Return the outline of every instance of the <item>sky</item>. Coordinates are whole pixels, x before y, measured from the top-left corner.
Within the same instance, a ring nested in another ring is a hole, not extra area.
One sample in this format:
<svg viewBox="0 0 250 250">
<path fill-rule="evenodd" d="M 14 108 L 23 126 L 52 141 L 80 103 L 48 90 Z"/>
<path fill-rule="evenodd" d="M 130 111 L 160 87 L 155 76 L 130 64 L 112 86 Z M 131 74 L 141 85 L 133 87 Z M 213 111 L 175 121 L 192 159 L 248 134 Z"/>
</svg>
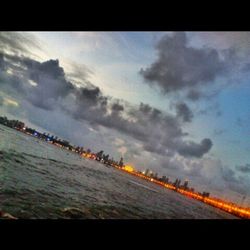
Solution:
<svg viewBox="0 0 250 250">
<path fill-rule="evenodd" d="M 96 152 L 102 150 L 118 159 L 122 156 L 125 162 L 142 171 L 148 168 L 161 175 L 189 180 L 190 185 L 201 191 L 210 191 L 212 195 L 239 202 L 246 196 L 244 205 L 250 205 L 250 125 L 250 32 L 0 32 L 0 115 L 21 119 L 28 125 L 56 135 L 78 145 L 91 149 Z"/>
</svg>

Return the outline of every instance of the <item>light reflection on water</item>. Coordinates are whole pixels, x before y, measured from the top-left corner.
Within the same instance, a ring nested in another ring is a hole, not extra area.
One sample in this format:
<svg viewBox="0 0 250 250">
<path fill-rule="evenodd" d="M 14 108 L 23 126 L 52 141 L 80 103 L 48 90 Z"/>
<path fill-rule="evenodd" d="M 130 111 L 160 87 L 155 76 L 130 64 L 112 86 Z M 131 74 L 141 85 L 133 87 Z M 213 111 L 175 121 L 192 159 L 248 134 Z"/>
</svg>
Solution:
<svg viewBox="0 0 250 250">
<path fill-rule="evenodd" d="M 93 218 L 103 219 L 107 218 L 130 219 L 169 219 L 173 218 L 177 219 L 188 218 L 206 219 L 235 218 L 235 217 L 200 202 L 184 197 L 179 194 L 156 185 L 126 174 L 115 169 L 106 167 L 98 162 L 84 159 L 77 155 L 41 141 L 0 125 L 0 209 L 13 215 L 19 218 Z"/>
</svg>

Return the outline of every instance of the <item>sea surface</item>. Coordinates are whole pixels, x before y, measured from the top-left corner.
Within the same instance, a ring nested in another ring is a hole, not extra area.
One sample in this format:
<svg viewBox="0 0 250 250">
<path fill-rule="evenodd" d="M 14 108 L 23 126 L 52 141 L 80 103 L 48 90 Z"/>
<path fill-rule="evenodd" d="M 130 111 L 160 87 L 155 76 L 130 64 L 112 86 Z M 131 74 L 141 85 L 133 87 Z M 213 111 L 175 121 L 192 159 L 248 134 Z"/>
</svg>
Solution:
<svg viewBox="0 0 250 250">
<path fill-rule="evenodd" d="M 64 150 L 55 146 L 1 125 L 0 126 L 0 210 L 8 213 L 18 218 L 27 219 L 58 219 L 62 218 L 67 219 L 73 218 L 82 219 L 234 219 L 237 218 L 227 213 L 195 200 L 183 196 L 173 191 L 161 187 L 149 182 L 127 174 L 111 167 L 108 167 L 96 161 L 81 158 L 79 155 Z"/>
</svg>

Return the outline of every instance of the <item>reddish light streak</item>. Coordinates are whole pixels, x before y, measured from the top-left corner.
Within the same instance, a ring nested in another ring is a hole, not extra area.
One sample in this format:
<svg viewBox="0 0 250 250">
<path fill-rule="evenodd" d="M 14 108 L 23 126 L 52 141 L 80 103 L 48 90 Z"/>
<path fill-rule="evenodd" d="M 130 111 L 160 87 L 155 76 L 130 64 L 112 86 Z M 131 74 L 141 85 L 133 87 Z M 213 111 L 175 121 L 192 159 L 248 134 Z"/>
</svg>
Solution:
<svg viewBox="0 0 250 250">
<path fill-rule="evenodd" d="M 225 211 L 242 218 L 245 218 L 250 219 L 250 208 L 244 208 L 240 207 L 235 204 L 231 204 L 221 200 L 218 201 L 218 199 L 210 197 L 211 198 L 204 197 L 194 192 L 188 191 L 178 188 L 174 187 L 173 185 L 162 182 L 146 176 L 137 172 L 133 172 L 127 171 L 119 167 L 115 166 L 118 169 L 130 174 L 155 183 L 164 187 L 171 190 L 174 190 L 188 197 L 198 200 L 207 204 Z"/>
<path fill-rule="evenodd" d="M 209 197 L 211 198 L 204 197 L 194 192 L 184 190 L 176 187 L 170 184 L 167 184 L 163 182 L 161 182 L 152 178 L 139 173 L 135 171 L 131 171 L 131 169 L 127 170 L 123 168 L 122 168 L 115 165 L 112 166 L 127 173 L 160 185 L 168 189 L 173 190 L 186 196 L 200 201 L 220 209 L 228 212 L 239 217 L 244 218 L 250 219 L 250 208 L 244 208 L 240 207 L 235 204 L 230 204 L 225 201 L 219 200 L 220 199 Z M 94 159 L 95 159 L 95 155 L 86 153 L 82 155 L 83 158 Z M 24 130 L 22 132 L 31 136 L 34 136 Z M 57 144 L 56 143 L 52 145 L 54 145 L 61 148 L 62 146 L 63 145 Z"/>
</svg>

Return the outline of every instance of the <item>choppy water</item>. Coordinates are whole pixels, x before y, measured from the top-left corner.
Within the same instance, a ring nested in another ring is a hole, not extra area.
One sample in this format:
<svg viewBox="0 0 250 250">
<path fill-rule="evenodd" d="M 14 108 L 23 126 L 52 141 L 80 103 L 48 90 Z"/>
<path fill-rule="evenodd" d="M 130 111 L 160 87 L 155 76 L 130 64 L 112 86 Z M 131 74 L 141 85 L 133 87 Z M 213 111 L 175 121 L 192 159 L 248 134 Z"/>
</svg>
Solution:
<svg viewBox="0 0 250 250">
<path fill-rule="evenodd" d="M 177 219 L 188 218 L 206 219 L 235 218 L 229 214 L 192 199 L 184 197 L 182 195 L 129 175 L 118 170 L 104 166 L 98 162 L 81 158 L 77 155 L 18 132 L 0 125 L 0 209 L 18 218 L 63 218 L 132 219 L 169 219 L 173 218 Z"/>
</svg>

